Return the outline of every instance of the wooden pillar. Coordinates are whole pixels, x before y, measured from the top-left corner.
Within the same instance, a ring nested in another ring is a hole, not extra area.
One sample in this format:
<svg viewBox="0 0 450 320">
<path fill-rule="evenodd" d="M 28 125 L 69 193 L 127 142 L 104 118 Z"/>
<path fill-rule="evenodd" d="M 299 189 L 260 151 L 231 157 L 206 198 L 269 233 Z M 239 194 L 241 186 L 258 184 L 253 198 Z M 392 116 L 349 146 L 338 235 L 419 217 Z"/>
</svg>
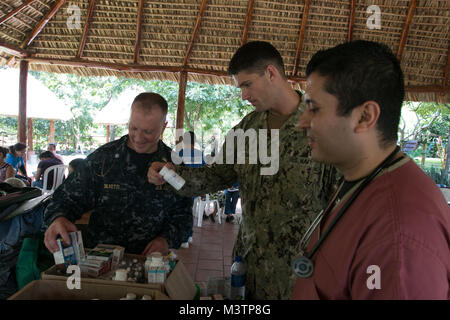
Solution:
<svg viewBox="0 0 450 320">
<path fill-rule="evenodd" d="M 107 144 L 110 140 L 110 125 L 108 125 L 110 124 L 106 125 L 106 142 Z"/>
<path fill-rule="evenodd" d="M 49 137 L 49 143 L 54 143 L 55 141 L 55 120 L 50 120 Z"/>
<path fill-rule="evenodd" d="M 18 141 L 27 144 L 27 86 L 28 66 L 28 62 L 21 59 L 20 64 L 19 87 L 19 103 L 18 126 Z M 25 166 L 26 164 L 26 155 L 24 158 Z"/>
<path fill-rule="evenodd" d="M 185 101 L 185 97 L 187 82 L 187 72 L 183 71 L 180 74 L 179 84 L 178 99 L 177 116 L 176 121 L 176 134 L 177 132 L 182 132 L 184 127 L 184 123 Z M 175 143 L 177 142 L 179 137 L 175 134 Z"/>
<path fill-rule="evenodd" d="M 28 66 L 28 62 L 21 59 L 20 64 L 19 89 L 19 103 L 18 126 L 18 141 L 26 144 L 27 137 L 26 135 L 27 127 L 26 121 L 27 109 L 27 86 Z"/>
<path fill-rule="evenodd" d="M 33 120 L 32 118 L 28 118 L 27 122 L 28 124 L 28 131 L 27 135 L 28 139 L 28 152 L 34 151 L 33 150 Z"/>
</svg>

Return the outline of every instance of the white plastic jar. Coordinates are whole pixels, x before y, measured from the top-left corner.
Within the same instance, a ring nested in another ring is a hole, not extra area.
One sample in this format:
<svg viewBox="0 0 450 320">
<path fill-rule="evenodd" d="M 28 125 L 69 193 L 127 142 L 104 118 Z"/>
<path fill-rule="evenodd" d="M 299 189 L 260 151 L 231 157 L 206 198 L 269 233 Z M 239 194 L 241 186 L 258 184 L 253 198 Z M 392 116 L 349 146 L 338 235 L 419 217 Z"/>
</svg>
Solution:
<svg viewBox="0 0 450 320">
<path fill-rule="evenodd" d="M 163 176 L 164 180 L 177 190 L 180 190 L 183 186 L 185 184 L 185 180 L 174 171 L 164 166 L 160 171 L 159 174 Z"/>
</svg>

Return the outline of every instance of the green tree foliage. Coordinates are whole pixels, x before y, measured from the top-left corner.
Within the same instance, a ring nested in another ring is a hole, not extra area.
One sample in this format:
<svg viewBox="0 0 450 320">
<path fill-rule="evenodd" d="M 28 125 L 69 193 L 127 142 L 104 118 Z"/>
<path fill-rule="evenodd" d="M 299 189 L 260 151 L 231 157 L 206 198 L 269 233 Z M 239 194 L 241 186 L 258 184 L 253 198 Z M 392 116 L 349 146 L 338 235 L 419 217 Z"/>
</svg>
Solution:
<svg viewBox="0 0 450 320">
<path fill-rule="evenodd" d="M 418 140 L 418 147 L 416 151 L 413 155 L 415 156 L 422 155 L 422 166 L 425 166 L 425 157 L 433 157 L 441 159 L 441 167 L 444 168 L 446 160 L 448 157 L 447 145 L 449 140 L 450 130 L 450 105 L 426 102 L 416 104 L 408 103 L 404 106 L 415 112 L 417 119 L 413 129 L 406 135 L 403 131 L 400 136 L 403 143 L 409 140 Z"/>
<path fill-rule="evenodd" d="M 91 134 L 95 130 L 101 130 L 105 136 L 105 130 L 103 126 L 98 126 L 93 123 L 93 117 L 97 111 L 102 109 L 112 99 L 118 96 L 129 87 L 140 88 L 144 91 L 156 92 L 162 95 L 168 102 L 171 122 L 175 125 L 178 102 L 178 83 L 170 81 L 145 80 L 110 77 L 82 77 L 71 74 L 60 74 L 29 71 L 33 76 L 41 81 L 67 105 L 74 116 L 70 121 L 55 121 L 55 139 L 62 149 L 68 149 L 73 150 L 97 147 Z M 234 87 L 225 85 L 211 85 L 189 82 L 186 87 L 184 130 L 195 130 L 198 137 L 214 133 L 223 135 L 245 115 L 251 111 L 252 107 L 240 99 L 240 90 Z M 35 119 L 33 123 L 35 150 L 43 150 L 48 142 L 49 126 L 49 121 Z M 17 119 L 4 118 L 0 120 L 1 130 L 5 131 L 17 132 Z M 175 139 L 173 129 L 167 131 L 170 137 L 164 140 L 173 146 Z M 127 131 L 123 126 L 116 126 L 115 131 L 116 138 Z"/>
</svg>

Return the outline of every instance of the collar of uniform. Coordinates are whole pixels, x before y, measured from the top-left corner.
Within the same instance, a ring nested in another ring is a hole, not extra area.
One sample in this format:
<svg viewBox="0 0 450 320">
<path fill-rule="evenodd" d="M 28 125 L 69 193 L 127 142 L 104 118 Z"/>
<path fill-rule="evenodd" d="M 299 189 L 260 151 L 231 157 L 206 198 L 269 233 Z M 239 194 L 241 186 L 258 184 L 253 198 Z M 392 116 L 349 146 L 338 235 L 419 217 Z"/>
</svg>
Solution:
<svg viewBox="0 0 450 320">
<path fill-rule="evenodd" d="M 302 93 L 298 90 L 295 90 L 296 92 L 300 97 L 300 101 L 297 107 L 297 108 L 296 112 L 291 115 L 286 121 L 283 125 L 282 127 L 293 126 L 294 126 L 294 130 L 297 122 L 305 107 L 305 105 L 302 97 L 303 97 Z M 270 110 L 266 110 L 268 111 L 262 112 L 262 119 L 260 129 L 268 129 L 267 119 L 268 119 L 269 114 Z"/>
<path fill-rule="evenodd" d="M 305 108 L 305 105 L 302 94 L 300 91 L 296 90 L 297 93 L 300 97 L 300 101 L 297 107 L 297 109 L 295 113 L 293 113 L 291 117 L 287 119 L 287 120 L 284 125 L 285 128 L 288 128 L 293 130 L 298 131 L 297 124 L 299 119 Z"/>
</svg>

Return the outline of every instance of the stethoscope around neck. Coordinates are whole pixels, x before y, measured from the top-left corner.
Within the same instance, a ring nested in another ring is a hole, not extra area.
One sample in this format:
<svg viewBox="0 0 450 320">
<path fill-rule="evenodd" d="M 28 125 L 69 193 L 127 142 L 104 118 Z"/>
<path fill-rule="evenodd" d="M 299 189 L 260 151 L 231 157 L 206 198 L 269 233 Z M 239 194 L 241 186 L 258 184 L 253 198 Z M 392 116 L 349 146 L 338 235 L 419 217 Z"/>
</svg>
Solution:
<svg viewBox="0 0 450 320">
<path fill-rule="evenodd" d="M 306 253 L 305 250 L 314 231 L 320 224 L 323 217 L 330 212 L 337 196 L 343 184 L 343 182 L 339 188 L 335 193 L 332 198 L 326 209 L 321 211 L 307 230 L 300 242 L 301 251 L 299 256 L 295 258 L 292 264 L 292 270 L 297 277 L 304 278 L 308 278 L 314 273 L 314 263 L 310 260 L 327 237 L 330 232 L 357 197 L 374 178 L 384 169 L 389 165 L 400 149 L 397 145 L 393 152 L 378 166 L 374 169 L 370 175 L 366 177 L 341 208 L 331 223 L 322 235 L 319 234 L 319 238 L 313 247 L 310 252 Z"/>
</svg>

